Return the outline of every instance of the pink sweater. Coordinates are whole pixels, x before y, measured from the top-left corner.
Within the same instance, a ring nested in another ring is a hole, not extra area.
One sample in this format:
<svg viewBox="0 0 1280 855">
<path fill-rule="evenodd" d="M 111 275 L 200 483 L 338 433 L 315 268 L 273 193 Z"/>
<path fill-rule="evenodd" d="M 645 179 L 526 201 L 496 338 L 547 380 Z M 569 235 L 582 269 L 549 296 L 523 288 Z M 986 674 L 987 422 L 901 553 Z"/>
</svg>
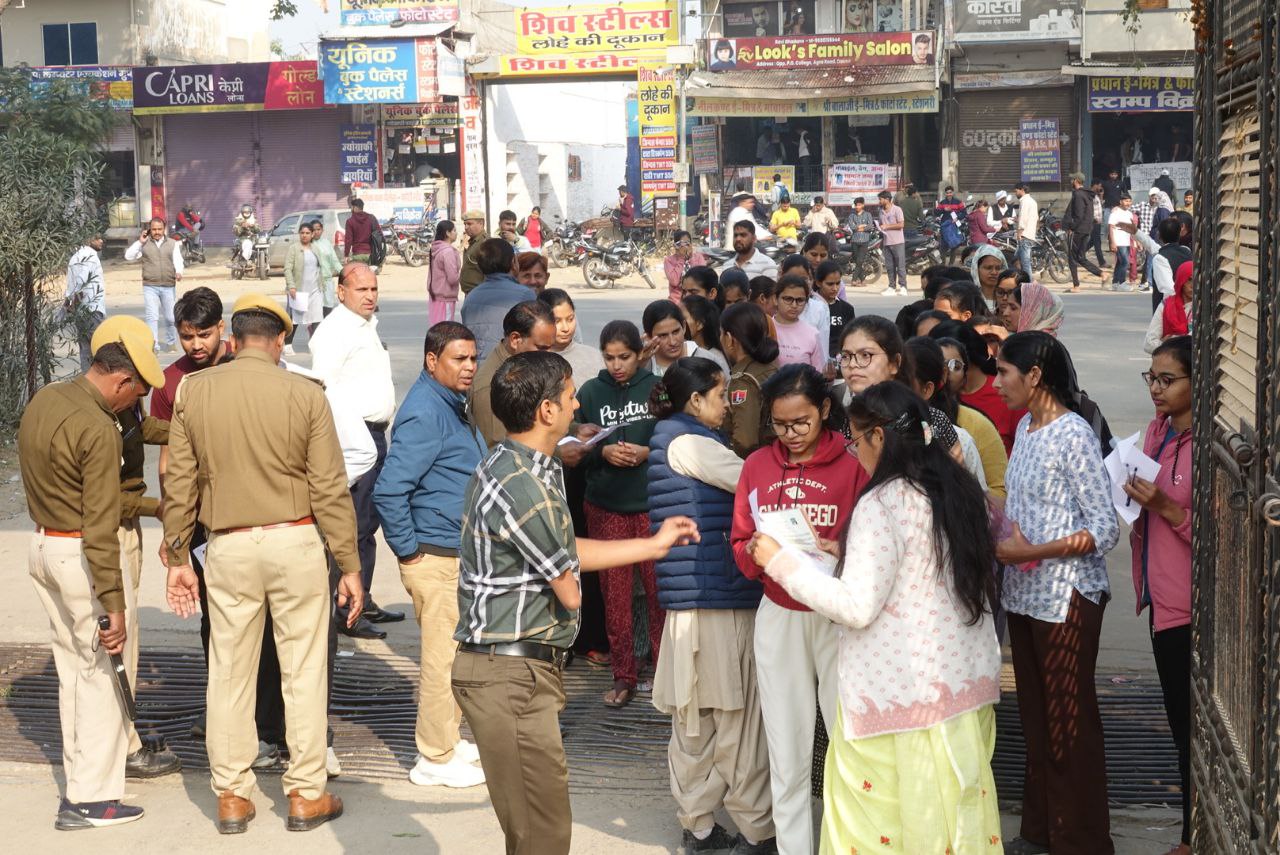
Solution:
<svg viewBox="0 0 1280 855">
<path fill-rule="evenodd" d="M 1131 529 L 1132 571 L 1136 597 L 1136 613 L 1141 613 L 1143 606 L 1142 556 L 1144 530 L 1148 537 L 1148 584 L 1154 611 L 1154 629 L 1158 631 L 1188 625 L 1191 620 L 1192 441 L 1191 432 L 1175 436 L 1165 445 L 1157 460 L 1161 467 L 1155 484 L 1186 512 L 1183 522 L 1175 528 L 1160 515 L 1143 510 Z M 1154 460 L 1169 427 L 1169 418 L 1158 414 L 1148 426 L 1143 443 L 1143 451 Z"/>
<path fill-rule="evenodd" d="M 828 577 L 812 559 L 790 546 L 777 554 L 764 570 L 793 597 L 838 624 L 840 631 L 838 666 L 840 703 L 846 735 L 854 739 L 921 729 L 999 701 L 1000 648 L 988 614 L 971 627 L 952 598 L 948 583 L 950 568 L 939 568 L 934 556 L 931 506 L 926 496 L 899 478 L 866 491 L 855 507 L 849 526 L 841 578 Z"/>
<path fill-rule="evenodd" d="M 817 330 L 810 324 L 802 320 L 789 324 L 783 322 L 779 317 L 775 316 L 774 321 L 780 353 L 778 360 L 779 365 L 799 363 L 809 364 L 819 371 L 823 370 L 826 362 L 825 353 Z"/>
</svg>

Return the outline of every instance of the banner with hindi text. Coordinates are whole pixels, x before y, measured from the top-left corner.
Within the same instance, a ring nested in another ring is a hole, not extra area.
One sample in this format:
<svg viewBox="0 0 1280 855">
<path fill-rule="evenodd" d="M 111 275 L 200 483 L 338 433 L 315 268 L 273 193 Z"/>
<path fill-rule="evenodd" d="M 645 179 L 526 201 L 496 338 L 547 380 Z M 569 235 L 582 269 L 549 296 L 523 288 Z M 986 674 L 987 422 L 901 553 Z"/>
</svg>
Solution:
<svg viewBox="0 0 1280 855">
<path fill-rule="evenodd" d="M 657 196 L 671 195 L 677 192 L 674 173 L 677 149 L 677 116 L 675 74 L 671 67 L 643 65 L 638 69 L 637 98 L 639 112 L 641 189 L 642 204 Z"/>
<path fill-rule="evenodd" d="M 636 71 L 643 63 L 661 63 L 665 57 L 665 52 L 635 51 L 637 52 L 589 54 L 536 57 L 511 55 L 504 55 L 499 58 L 499 77 L 594 75 L 616 75 Z"/>
<path fill-rule="evenodd" d="M 365 26 L 392 25 L 399 21 L 406 24 L 455 22 L 459 20 L 458 0 L 340 0 L 341 26 Z"/>
<path fill-rule="evenodd" d="M 678 43 L 678 25 L 674 0 L 629 0 L 625 2 L 545 8 L 517 8 L 514 13 L 518 54 L 526 56 L 544 56 L 564 54 L 664 49 Z"/>
<path fill-rule="evenodd" d="M 438 94 L 436 78 L 436 41 L 430 38 L 415 39 L 386 39 L 321 41 L 319 55 L 325 102 L 332 104 L 410 104 L 434 101 Z"/>
<path fill-rule="evenodd" d="M 1156 76 L 1118 76 L 1114 77 L 1088 77 L 1088 112 L 1129 112 L 1194 111 L 1194 79 Z"/>
<path fill-rule="evenodd" d="M 707 69 L 713 72 L 736 70 L 836 68 L 894 65 L 933 65 L 935 61 L 935 34 L 931 31 L 914 32 L 883 32 L 848 34 L 711 39 L 707 41 Z"/>
<path fill-rule="evenodd" d="M 326 106 L 315 60 L 254 63 L 235 63 L 211 65 L 159 66 L 134 67 L 133 72 L 133 112 L 139 115 L 177 113 L 312 109 Z"/>
</svg>

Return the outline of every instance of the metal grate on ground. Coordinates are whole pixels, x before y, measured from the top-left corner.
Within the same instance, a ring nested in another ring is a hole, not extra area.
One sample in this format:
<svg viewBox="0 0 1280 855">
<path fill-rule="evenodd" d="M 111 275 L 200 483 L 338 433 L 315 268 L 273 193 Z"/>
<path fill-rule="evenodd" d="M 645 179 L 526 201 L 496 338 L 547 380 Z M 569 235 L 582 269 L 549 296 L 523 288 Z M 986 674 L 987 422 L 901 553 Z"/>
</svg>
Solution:
<svg viewBox="0 0 1280 855">
<path fill-rule="evenodd" d="M 663 792 L 669 785 L 666 757 L 671 721 L 652 708 L 649 692 L 639 692 L 634 702 L 620 711 L 604 707 L 600 699 L 612 684 L 609 670 L 591 667 L 580 659 L 565 674 L 567 705 L 562 715 L 572 792 Z M 359 651 L 336 660 L 331 721 L 335 734 L 334 744 L 346 774 L 375 778 L 404 778 L 416 759 L 415 733 L 417 666 L 413 660 L 393 655 Z M 1098 690 L 1106 740 L 1109 796 L 1113 805 L 1180 804 L 1176 761 L 1158 685 L 1099 683 Z M 56 675 L 47 647 L 0 644 L 0 761 L 61 762 Z M 189 727 L 204 707 L 205 667 L 199 650 L 144 650 L 140 656 L 138 698 L 139 732 L 163 735 L 188 769 L 208 769 L 203 741 L 191 738 Z M 1011 679 L 1006 675 L 1003 701 L 996 709 L 998 735 L 993 767 L 1002 802 L 1018 802 L 1021 793 L 1024 748 Z"/>
</svg>

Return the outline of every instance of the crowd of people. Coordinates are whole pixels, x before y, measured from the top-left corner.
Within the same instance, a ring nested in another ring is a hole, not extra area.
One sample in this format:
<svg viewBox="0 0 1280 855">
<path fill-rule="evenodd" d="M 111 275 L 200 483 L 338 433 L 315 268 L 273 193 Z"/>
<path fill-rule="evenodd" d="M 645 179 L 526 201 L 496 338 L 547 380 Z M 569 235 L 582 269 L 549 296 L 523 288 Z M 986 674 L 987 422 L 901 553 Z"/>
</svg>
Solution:
<svg viewBox="0 0 1280 855">
<path fill-rule="evenodd" d="M 161 371 L 155 332 L 130 316 L 109 315 L 94 332 L 84 375 L 40 390 L 24 415 L 18 443 L 34 535 L 30 570 L 55 632 L 67 784 L 56 827 L 81 829 L 138 819 L 143 809 L 122 803 L 125 778 L 176 771 L 173 753 L 139 738 L 116 702 L 105 656 L 121 653 L 136 678 L 140 517 L 161 516 L 169 603 L 180 616 L 200 614 L 209 675 L 205 734 L 221 833 L 243 833 L 254 818 L 254 772 L 288 746 L 289 829 L 306 831 L 342 814 L 326 780 L 342 771 L 325 721 L 338 633 L 380 638 L 376 624 L 401 618 L 370 600 L 378 529 L 394 554 L 421 633 L 415 785 L 487 788 L 511 853 L 567 853 L 571 836 L 568 772 L 557 716 L 565 701 L 561 673 L 572 654 L 613 673 L 602 706 L 624 708 L 650 682 L 653 705 L 673 721 L 667 761 L 684 852 L 813 853 L 812 767 L 824 743 L 821 851 L 1111 853 L 1103 733 L 1093 681 L 1102 618 L 1111 595 L 1104 558 L 1121 536 L 1104 461 L 1111 435 L 1058 336 L 1067 316 L 1061 298 L 981 245 L 963 267 L 930 267 L 921 278 L 922 296 L 890 318 L 855 312 L 821 233 L 779 264 L 755 251 L 753 225 L 734 223 L 735 260 L 718 272 L 703 264 L 683 231 L 665 265 L 671 293 L 584 341 L 570 294 L 548 286 L 545 258 L 511 240 L 504 213 L 497 237 L 486 237 L 483 213 L 463 213 L 464 250 L 452 221 L 439 223 L 427 270 L 428 316 L 422 370 L 397 407 L 389 355 L 377 332 L 378 277 L 363 261 L 347 261 L 319 315 L 295 302 L 300 282 L 329 277 L 333 265 L 311 239 L 295 246 L 285 305 L 267 295 L 241 295 L 225 328 L 220 297 L 204 286 L 187 290 L 173 306 L 181 359 Z M 1131 532 L 1138 613 L 1145 609 L 1186 793 L 1188 789 L 1191 355 L 1187 301 L 1163 307 L 1146 382 L 1156 412 L 1142 443 L 1161 474 L 1122 485 L 1142 511 Z M 1004 842 L 992 769 L 1002 639 L 1011 644 L 1027 761 L 1019 838 Z M 145 496 L 143 443 L 161 444 L 160 498 Z M 294 330 L 309 325 L 310 370 L 284 361 Z M 166 273 L 164 245 L 153 237 L 142 257 Z M 1181 290 L 1190 271 L 1166 259 Z"/>
</svg>

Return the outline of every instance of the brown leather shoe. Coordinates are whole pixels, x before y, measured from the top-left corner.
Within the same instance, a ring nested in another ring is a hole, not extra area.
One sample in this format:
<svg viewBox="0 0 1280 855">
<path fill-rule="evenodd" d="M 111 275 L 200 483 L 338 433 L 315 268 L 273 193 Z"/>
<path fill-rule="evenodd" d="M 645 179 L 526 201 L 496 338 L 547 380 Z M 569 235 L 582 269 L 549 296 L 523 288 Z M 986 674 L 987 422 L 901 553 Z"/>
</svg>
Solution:
<svg viewBox="0 0 1280 855">
<path fill-rule="evenodd" d="M 218 831 L 223 834 L 231 834 L 244 833 L 247 829 L 248 824 L 256 815 L 256 810 L 252 802 L 248 799 L 240 797 L 229 791 L 219 794 L 218 801 L 218 819 L 217 823 Z"/>
<path fill-rule="evenodd" d="M 343 806 L 340 798 L 330 793 L 326 793 L 314 800 L 305 799 L 296 790 L 289 792 L 289 814 L 286 827 L 290 831 L 305 831 L 310 830 L 341 816 L 343 812 Z"/>
</svg>

